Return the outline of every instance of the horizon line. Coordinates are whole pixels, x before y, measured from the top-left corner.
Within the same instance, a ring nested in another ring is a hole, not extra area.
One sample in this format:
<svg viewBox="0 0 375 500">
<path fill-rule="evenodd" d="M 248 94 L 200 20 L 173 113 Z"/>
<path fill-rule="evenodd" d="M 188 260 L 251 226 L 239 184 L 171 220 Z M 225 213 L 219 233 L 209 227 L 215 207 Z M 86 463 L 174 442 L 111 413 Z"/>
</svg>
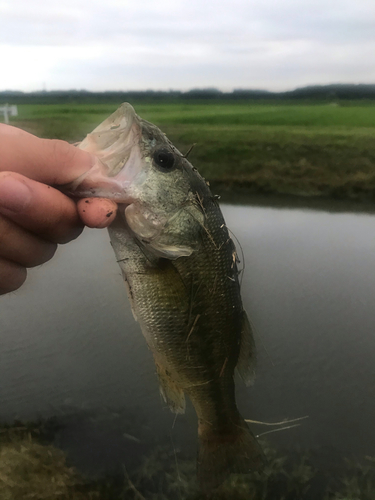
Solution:
<svg viewBox="0 0 375 500">
<path fill-rule="evenodd" d="M 120 89 L 92 90 L 83 88 L 79 89 L 75 88 L 63 89 L 42 89 L 27 91 L 15 89 L 6 89 L 0 90 L 0 94 L 7 93 L 36 94 L 34 93 L 42 94 L 64 92 L 87 93 L 137 93 L 151 93 L 155 92 L 168 93 L 186 93 L 198 91 L 208 91 L 226 94 L 241 92 L 249 92 L 275 94 L 281 94 L 294 92 L 298 90 L 317 88 L 338 87 L 375 87 L 375 83 L 350 83 L 334 82 L 336 83 L 324 84 L 310 84 L 287 90 L 281 90 L 277 91 L 264 88 L 236 87 L 226 91 L 216 87 L 194 87 L 187 89 L 176 89 L 172 88 L 166 89 L 128 89 L 124 90 Z"/>
</svg>

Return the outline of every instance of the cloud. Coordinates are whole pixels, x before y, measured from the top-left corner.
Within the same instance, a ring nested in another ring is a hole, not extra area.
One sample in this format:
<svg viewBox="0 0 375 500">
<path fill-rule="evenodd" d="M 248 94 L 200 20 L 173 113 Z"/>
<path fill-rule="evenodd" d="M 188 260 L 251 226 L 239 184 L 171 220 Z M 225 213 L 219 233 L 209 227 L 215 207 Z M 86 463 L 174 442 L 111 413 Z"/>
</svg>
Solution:
<svg viewBox="0 0 375 500">
<path fill-rule="evenodd" d="M 46 82 L 48 88 L 64 88 L 83 87 L 94 90 L 148 88 L 189 88 L 199 86 L 214 86 L 226 89 L 236 87 L 261 87 L 278 90 L 311 83 L 348 82 L 373 82 L 372 56 L 375 43 L 375 3 L 371 0 L 303 0 L 284 0 L 280 2 L 273 0 L 205 0 L 166 0 L 134 2 L 134 0 L 64 0 L 58 3 L 41 0 L 0 0 L 0 60 L 7 61 L 8 73 L 0 75 L 0 88 L 36 89 Z"/>
</svg>

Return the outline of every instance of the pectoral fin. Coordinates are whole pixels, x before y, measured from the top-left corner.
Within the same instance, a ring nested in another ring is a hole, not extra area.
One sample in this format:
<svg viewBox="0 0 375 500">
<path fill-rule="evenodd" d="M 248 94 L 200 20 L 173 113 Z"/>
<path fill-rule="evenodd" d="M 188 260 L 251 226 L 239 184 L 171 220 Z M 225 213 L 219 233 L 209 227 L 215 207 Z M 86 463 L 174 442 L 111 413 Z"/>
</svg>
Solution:
<svg viewBox="0 0 375 500">
<path fill-rule="evenodd" d="M 256 351 L 251 326 L 245 311 L 243 311 L 242 323 L 241 340 L 241 344 L 239 357 L 237 365 L 237 370 L 244 381 L 246 385 L 250 385 L 253 381 L 255 375 L 256 355 Z"/>
<path fill-rule="evenodd" d="M 185 398 L 183 390 L 173 381 L 170 375 L 166 369 L 159 365 L 155 360 L 160 387 L 160 392 L 165 402 L 166 402 L 173 413 L 178 413 L 183 414 L 185 411 Z"/>
<path fill-rule="evenodd" d="M 158 242 L 153 242 L 148 245 L 151 251 L 157 256 L 171 260 L 175 260 L 180 257 L 185 256 L 189 256 L 193 253 L 193 249 L 187 246 L 169 245 Z"/>
</svg>

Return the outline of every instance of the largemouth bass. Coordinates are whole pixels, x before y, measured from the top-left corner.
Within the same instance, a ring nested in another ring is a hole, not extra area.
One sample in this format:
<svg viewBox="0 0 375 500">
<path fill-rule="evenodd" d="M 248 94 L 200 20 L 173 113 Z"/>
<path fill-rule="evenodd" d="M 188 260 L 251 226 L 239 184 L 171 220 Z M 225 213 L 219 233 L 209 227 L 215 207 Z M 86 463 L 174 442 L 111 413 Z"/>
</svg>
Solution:
<svg viewBox="0 0 375 500">
<path fill-rule="evenodd" d="M 70 186 L 70 192 L 79 197 L 96 196 L 111 198 L 119 202 L 119 211 L 116 219 L 109 229 L 110 239 L 125 281 L 133 313 L 154 356 L 162 396 L 174 413 L 183 413 L 185 408 L 185 393 L 190 398 L 198 416 L 199 451 L 197 473 L 203 489 L 208 491 L 218 487 L 231 472 L 246 473 L 259 468 L 263 462 L 262 451 L 238 410 L 235 399 L 234 372 L 236 368 L 246 383 L 250 382 L 254 373 L 255 352 L 251 329 L 241 301 L 236 251 L 216 199 L 211 193 L 207 184 L 197 171 L 156 126 L 140 118 L 129 104 L 124 104 L 82 141 L 79 147 L 96 155 L 98 162 L 96 166 Z"/>
</svg>

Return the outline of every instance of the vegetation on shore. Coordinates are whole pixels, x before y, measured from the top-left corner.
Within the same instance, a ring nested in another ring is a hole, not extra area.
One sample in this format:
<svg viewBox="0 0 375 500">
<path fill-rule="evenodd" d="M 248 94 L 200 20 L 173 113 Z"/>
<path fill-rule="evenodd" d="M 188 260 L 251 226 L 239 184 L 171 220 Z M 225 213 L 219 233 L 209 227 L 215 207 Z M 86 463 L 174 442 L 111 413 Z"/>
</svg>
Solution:
<svg viewBox="0 0 375 500">
<path fill-rule="evenodd" d="M 202 496 L 196 483 L 195 460 L 190 457 L 185 457 L 177 450 L 165 445 L 154 446 L 146 455 L 140 467 L 131 471 L 124 470 L 121 475 L 93 480 L 88 480 L 68 464 L 65 454 L 50 443 L 51 436 L 46 440 L 45 423 L 33 424 L 17 423 L 11 426 L 0 426 L 0 499 L 5 500 L 142 500 L 203 500 L 203 498 L 213 500 L 246 500 L 250 498 L 256 500 L 373 500 L 375 496 L 375 459 L 368 457 L 365 464 L 352 464 L 348 463 L 340 478 L 333 479 L 329 473 L 318 472 L 311 462 L 310 458 L 304 454 L 295 454 L 291 457 L 282 456 L 266 444 L 262 443 L 268 461 L 265 472 L 245 475 L 234 475 L 219 489 L 209 497 Z"/>
<path fill-rule="evenodd" d="M 26 92 L 11 90 L 0 91 L 0 103 L 5 103 L 11 101 L 15 104 L 36 104 L 89 103 L 113 103 L 136 100 L 140 102 L 152 102 L 165 101 L 170 102 L 200 100 L 214 102 L 229 100 L 236 101 L 240 99 L 270 101 L 298 101 L 302 99 L 307 101 L 330 102 L 339 100 L 348 101 L 352 100 L 369 101 L 375 101 L 375 84 L 344 84 L 312 85 L 298 88 L 288 91 L 274 92 L 262 89 L 240 88 L 229 91 L 223 91 L 213 87 L 209 88 L 194 88 L 186 91 L 176 90 L 128 90 L 106 91 L 89 91 L 84 89 L 58 90 L 49 91 L 45 90 Z"/>
<path fill-rule="evenodd" d="M 239 192 L 247 194 L 259 193 L 373 201 L 375 196 L 375 103 L 346 101 L 342 104 L 332 103 L 320 104 L 286 103 L 282 101 L 259 103 L 252 101 L 224 102 L 132 103 L 140 116 L 158 125 L 184 154 L 195 143 L 189 158 L 211 185 L 216 194 Z M 105 104 L 19 105 L 19 115 L 12 123 L 40 136 L 65 139 L 72 142 L 79 141 L 99 123 L 117 108 L 117 104 Z"/>
</svg>

